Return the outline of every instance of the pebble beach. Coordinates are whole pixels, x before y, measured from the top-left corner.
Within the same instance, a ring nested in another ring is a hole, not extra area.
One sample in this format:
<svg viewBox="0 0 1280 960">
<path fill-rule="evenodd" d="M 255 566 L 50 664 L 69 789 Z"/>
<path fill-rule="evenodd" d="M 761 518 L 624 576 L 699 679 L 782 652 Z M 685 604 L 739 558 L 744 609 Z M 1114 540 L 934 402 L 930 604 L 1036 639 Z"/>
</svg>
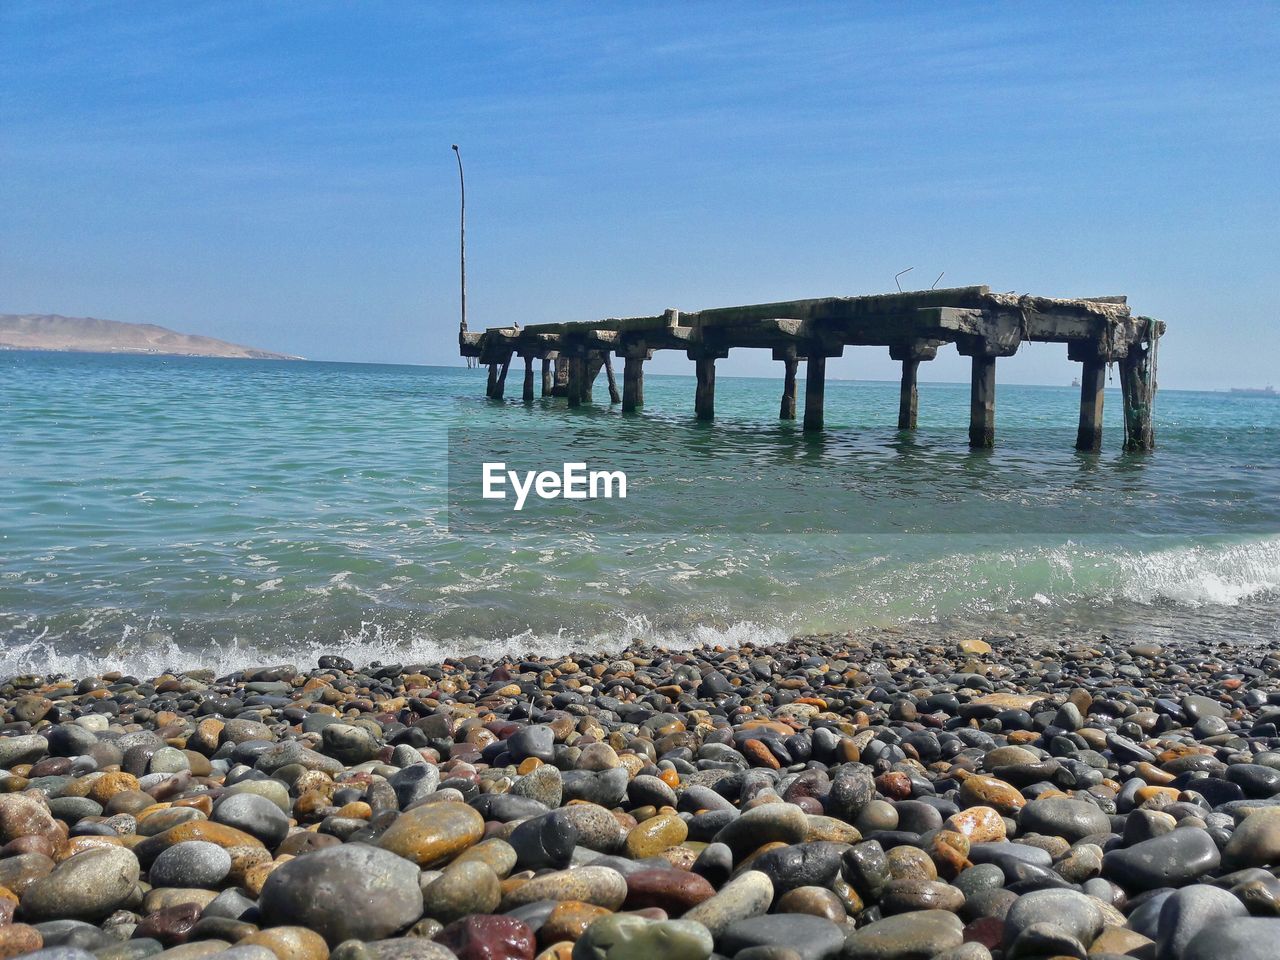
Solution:
<svg viewBox="0 0 1280 960">
<path fill-rule="evenodd" d="M 534 960 L 965 960 L 1128 957 L 1149 960 L 1261 960 L 1280 956 L 1280 655 L 1214 642 L 1138 645 L 1096 637 L 1046 643 L 1008 636 L 938 640 L 892 634 L 800 637 L 782 645 L 670 651 L 646 647 L 564 657 L 357 665 L 335 654 L 311 664 L 272 664 L 219 677 L 211 670 L 89 677 L 17 676 L 0 681 L 0 958 L 164 960 Z"/>
</svg>

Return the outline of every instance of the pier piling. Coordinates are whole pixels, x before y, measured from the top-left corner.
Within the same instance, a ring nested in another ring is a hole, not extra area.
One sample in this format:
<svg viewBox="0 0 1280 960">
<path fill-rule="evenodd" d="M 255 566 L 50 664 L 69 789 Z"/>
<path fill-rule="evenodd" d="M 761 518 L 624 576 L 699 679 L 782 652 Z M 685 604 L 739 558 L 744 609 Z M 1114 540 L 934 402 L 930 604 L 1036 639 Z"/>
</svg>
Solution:
<svg viewBox="0 0 1280 960">
<path fill-rule="evenodd" d="M 1131 346 L 1127 355 L 1119 361 L 1126 437 L 1124 447 L 1127 451 L 1151 451 L 1155 444 L 1152 417 L 1152 405 L 1156 388 L 1153 349 L 1145 342 Z"/>
<path fill-rule="evenodd" d="M 616 382 L 610 354 L 606 351 L 603 355 L 604 368 L 607 376 L 607 381 L 611 404 L 618 404 L 621 399 Z"/>
<path fill-rule="evenodd" d="M 908 359 L 902 360 L 902 369 L 900 387 L 898 426 L 899 431 L 911 431 L 917 429 L 918 409 L 918 377 L 919 359 Z"/>
<path fill-rule="evenodd" d="M 643 406 L 643 364 L 646 358 L 644 350 L 627 352 L 624 358 L 622 412 L 627 413 L 636 411 Z"/>
<path fill-rule="evenodd" d="M 532 404 L 534 400 L 534 379 L 533 358 L 530 354 L 523 357 L 525 365 L 522 394 L 522 401 L 526 404 Z"/>
<path fill-rule="evenodd" d="M 783 390 L 780 405 L 779 418 L 783 420 L 796 420 L 796 377 L 798 366 L 798 361 L 795 346 L 774 350 L 774 360 L 781 360 L 784 364 L 784 377 Z"/>
<path fill-rule="evenodd" d="M 918 373 L 920 361 L 935 359 L 938 347 L 936 343 L 926 342 L 913 342 L 904 344 L 895 344 L 890 347 L 890 357 L 901 362 L 901 373 L 898 427 L 899 431 L 908 431 L 917 429 L 918 405 Z"/>
<path fill-rule="evenodd" d="M 1107 360 L 1089 345 L 1083 345 L 1085 349 L 1078 349 L 1074 344 L 1069 347 L 1069 358 L 1082 364 L 1080 378 L 1080 407 L 1076 446 L 1077 451 L 1095 453 L 1101 451 L 1102 439 L 1105 383 Z"/>
<path fill-rule="evenodd" d="M 813 351 L 806 359 L 805 398 L 803 420 L 803 430 L 807 432 L 817 432 L 822 430 L 824 425 L 824 397 L 826 357 L 819 351 Z"/>
<path fill-rule="evenodd" d="M 695 416 L 697 420 L 710 421 L 714 419 L 715 365 L 715 357 L 710 355 L 702 355 L 695 358 L 695 369 L 697 382 L 695 400 Z"/>
<path fill-rule="evenodd" d="M 987 449 L 994 447 L 995 424 L 996 356 L 976 352 L 972 357 L 969 446 L 975 449 Z"/>
<path fill-rule="evenodd" d="M 567 392 L 568 406 L 577 407 L 581 405 L 584 391 L 585 369 L 585 358 L 580 355 L 570 355 L 568 362 L 568 381 Z"/>
<path fill-rule="evenodd" d="M 541 396 L 547 398 L 553 396 L 554 382 L 554 378 L 552 370 L 552 358 L 549 356 L 544 356 L 541 360 Z"/>
</svg>

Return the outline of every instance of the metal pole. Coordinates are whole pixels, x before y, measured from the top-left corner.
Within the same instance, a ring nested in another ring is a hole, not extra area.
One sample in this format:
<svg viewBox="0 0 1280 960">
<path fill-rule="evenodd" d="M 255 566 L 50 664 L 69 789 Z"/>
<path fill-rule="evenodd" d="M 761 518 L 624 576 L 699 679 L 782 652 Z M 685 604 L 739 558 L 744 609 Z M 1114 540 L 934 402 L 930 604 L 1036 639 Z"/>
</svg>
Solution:
<svg viewBox="0 0 1280 960">
<path fill-rule="evenodd" d="M 458 144 L 453 144 L 452 149 L 456 157 L 459 171 L 461 208 L 460 213 L 460 299 L 461 305 L 460 336 L 468 331 L 466 315 L 466 280 L 465 257 L 465 181 L 462 161 Z"/>
</svg>

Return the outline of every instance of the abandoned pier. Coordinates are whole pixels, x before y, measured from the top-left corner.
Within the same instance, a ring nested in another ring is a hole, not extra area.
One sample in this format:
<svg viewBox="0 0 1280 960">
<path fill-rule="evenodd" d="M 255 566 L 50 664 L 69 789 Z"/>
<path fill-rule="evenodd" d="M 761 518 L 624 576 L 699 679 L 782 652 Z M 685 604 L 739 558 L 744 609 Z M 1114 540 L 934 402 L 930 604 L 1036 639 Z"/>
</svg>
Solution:
<svg viewBox="0 0 1280 960">
<path fill-rule="evenodd" d="M 795 420 L 798 366 L 805 362 L 803 424 L 805 431 L 822 431 L 826 360 L 853 346 L 888 347 L 891 356 L 902 363 L 898 429 L 916 429 L 919 367 L 948 343 L 972 359 L 969 446 L 992 448 L 995 435 L 996 360 L 1013 355 L 1024 342 L 1065 343 L 1070 360 L 1080 363 L 1081 396 L 1076 449 L 1095 452 L 1101 448 L 1104 383 L 1108 364 L 1118 365 L 1124 408 L 1125 450 L 1148 450 L 1153 447 L 1152 404 L 1156 387 L 1157 345 L 1166 325 L 1147 317 L 1132 315 L 1125 297 L 1062 299 L 992 292 L 986 285 L 882 295 L 810 299 L 683 312 L 671 308 L 656 316 L 490 328 L 478 334 L 460 330 L 460 352 L 488 366 L 487 396 L 502 400 L 513 357 L 524 360 L 523 401 L 534 403 L 539 371 L 541 396 L 564 396 L 571 407 L 590 401 L 593 384 L 602 368 L 606 373 L 611 400 L 627 414 L 643 407 L 643 364 L 658 350 L 683 350 L 696 367 L 695 417 L 707 421 L 714 419 L 716 362 L 733 349 L 767 349 L 785 366 L 779 417 Z M 617 389 L 611 356 L 624 360 L 621 394 Z"/>
</svg>

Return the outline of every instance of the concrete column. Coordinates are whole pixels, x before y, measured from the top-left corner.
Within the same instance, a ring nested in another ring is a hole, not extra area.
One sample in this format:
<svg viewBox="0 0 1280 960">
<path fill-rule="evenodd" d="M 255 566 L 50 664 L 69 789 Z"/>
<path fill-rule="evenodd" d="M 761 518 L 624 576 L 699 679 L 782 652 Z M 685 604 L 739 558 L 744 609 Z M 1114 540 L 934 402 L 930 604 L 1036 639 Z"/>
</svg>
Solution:
<svg viewBox="0 0 1280 960">
<path fill-rule="evenodd" d="M 491 399 L 495 398 L 496 394 L 498 375 L 498 365 L 492 362 L 487 364 L 488 372 L 486 388 L 486 397 Z"/>
<path fill-rule="evenodd" d="M 713 356 L 698 357 L 695 361 L 696 365 L 697 385 L 695 401 L 695 415 L 698 420 L 711 421 L 714 417 L 715 360 Z"/>
<path fill-rule="evenodd" d="M 900 361 L 902 365 L 898 426 L 899 431 L 908 431 L 916 429 L 918 408 L 918 379 L 919 365 L 921 361 L 933 360 L 936 356 L 940 342 L 932 340 L 913 340 L 890 345 L 890 355 L 892 359 Z"/>
<path fill-rule="evenodd" d="M 522 399 L 525 404 L 532 404 L 534 399 L 534 381 L 533 356 L 524 356 L 525 366 Z"/>
<path fill-rule="evenodd" d="M 543 358 L 541 362 L 541 397 L 552 397 L 554 386 L 554 378 L 552 370 L 552 362 L 551 358 Z"/>
<path fill-rule="evenodd" d="M 1076 450 L 1088 452 L 1097 452 L 1101 450 L 1102 442 L 1102 426 L 1106 362 L 1101 357 L 1094 357 L 1083 361 L 1080 379 L 1081 388 L 1079 421 L 1076 445 Z"/>
<path fill-rule="evenodd" d="M 581 405 L 583 393 L 583 382 L 585 378 L 585 358 L 580 356 L 570 356 L 568 360 L 568 374 L 567 397 L 569 407 L 577 407 Z"/>
<path fill-rule="evenodd" d="M 823 410 L 825 378 L 825 355 L 815 352 L 807 357 L 803 427 L 805 431 L 817 432 L 823 429 L 824 417 Z"/>
<path fill-rule="evenodd" d="M 644 357 L 639 355 L 627 355 L 624 360 L 622 406 L 622 412 L 633 412 L 643 406 L 643 369 Z"/>
<path fill-rule="evenodd" d="M 794 356 L 783 358 L 784 368 L 784 382 L 779 414 L 779 418 L 785 420 L 796 420 L 796 377 L 798 365 L 798 359 Z"/>
<path fill-rule="evenodd" d="M 511 354 L 508 354 L 501 365 L 496 384 L 494 398 L 500 400 L 504 398 L 506 380 L 511 363 L 512 358 Z"/>
<path fill-rule="evenodd" d="M 918 403 L 918 371 L 920 360 L 912 358 L 902 360 L 902 372 L 901 376 L 898 427 L 900 431 L 916 430 L 917 425 Z"/>
<path fill-rule="evenodd" d="M 569 393 L 568 388 L 571 365 L 569 355 L 558 353 L 554 361 L 554 378 L 552 396 L 559 397 L 568 397 Z"/>
<path fill-rule="evenodd" d="M 1152 403 L 1154 391 L 1154 372 L 1151 368 L 1150 351 L 1143 349 L 1143 344 L 1134 344 L 1129 349 L 1128 355 L 1120 360 L 1121 383 L 1124 408 L 1125 434 L 1125 449 L 1129 451 L 1148 451 L 1154 449 L 1154 432 L 1152 422 Z"/>
<path fill-rule="evenodd" d="M 606 373 L 611 405 L 619 403 L 621 399 L 616 382 L 610 354 L 607 351 L 604 355 L 604 368 Z"/>
<path fill-rule="evenodd" d="M 582 398 L 583 402 L 592 402 L 594 383 L 604 365 L 604 360 L 598 352 L 590 352 L 583 358 L 584 372 Z"/>
<path fill-rule="evenodd" d="M 969 435 L 969 444 L 972 449 L 988 449 L 994 447 L 995 421 L 995 356 L 975 353 L 972 358 L 971 391 L 971 405 Z"/>
</svg>

